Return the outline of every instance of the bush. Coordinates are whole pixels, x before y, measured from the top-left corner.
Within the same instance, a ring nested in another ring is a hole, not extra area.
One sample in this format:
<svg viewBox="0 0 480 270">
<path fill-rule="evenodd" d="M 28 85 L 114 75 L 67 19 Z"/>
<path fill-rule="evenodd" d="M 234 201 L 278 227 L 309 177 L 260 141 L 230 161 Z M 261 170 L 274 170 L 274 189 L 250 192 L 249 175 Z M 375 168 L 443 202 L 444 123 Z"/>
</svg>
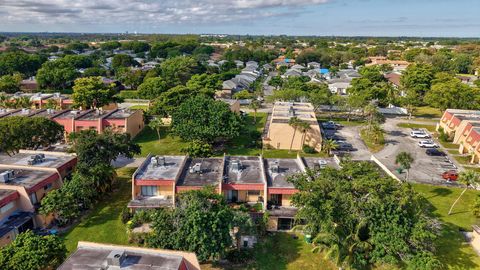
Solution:
<svg viewBox="0 0 480 270">
<path fill-rule="evenodd" d="M 313 154 L 318 152 L 315 149 L 315 148 L 312 147 L 307 145 L 304 145 L 303 148 L 303 152 L 309 154 Z"/>
<path fill-rule="evenodd" d="M 126 224 L 133 216 L 129 209 L 125 206 L 122 210 L 121 215 L 121 220 L 123 224 Z"/>
<path fill-rule="evenodd" d="M 186 153 L 190 156 L 195 158 L 198 157 L 208 157 L 212 156 L 213 152 L 213 149 L 211 144 L 197 140 L 193 140 L 195 141 L 190 142 L 186 148 L 181 149 L 181 151 Z"/>
<path fill-rule="evenodd" d="M 235 250 L 230 250 L 226 255 L 226 259 L 230 262 L 234 264 L 242 264 L 246 263 L 250 261 L 254 254 L 252 249 L 239 249 L 241 250 L 233 249 Z"/>
<path fill-rule="evenodd" d="M 139 91 L 131 90 L 122 90 L 124 91 L 120 91 L 120 92 L 117 96 L 122 98 L 125 99 L 138 99 L 140 98 L 138 92 Z"/>
<path fill-rule="evenodd" d="M 153 214 L 155 210 L 142 210 L 135 212 L 135 213 L 128 224 L 128 228 L 131 229 L 132 229 L 142 224 L 146 223 L 150 223 L 152 220 L 152 214 Z"/>
</svg>

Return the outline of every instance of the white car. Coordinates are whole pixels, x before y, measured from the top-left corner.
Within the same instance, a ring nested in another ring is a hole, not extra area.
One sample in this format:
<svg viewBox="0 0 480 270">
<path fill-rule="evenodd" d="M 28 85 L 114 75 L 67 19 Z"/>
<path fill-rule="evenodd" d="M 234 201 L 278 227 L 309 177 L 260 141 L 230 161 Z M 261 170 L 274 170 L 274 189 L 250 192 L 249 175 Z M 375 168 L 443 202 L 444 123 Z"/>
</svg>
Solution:
<svg viewBox="0 0 480 270">
<path fill-rule="evenodd" d="M 421 148 L 436 148 L 439 146 L 436 144 L 431 140 L 421 140 L 423 141 L 419 141 L 418 144 Z"/>
<path fill-rule="evenodd" d="M 424 131 L 422 130 L 414 130 L 410 132 L 410 136 L 413 138 L 422 138 L 427 139 L 425 138 L 430 138 L 430 135 Z"/>
</svg>

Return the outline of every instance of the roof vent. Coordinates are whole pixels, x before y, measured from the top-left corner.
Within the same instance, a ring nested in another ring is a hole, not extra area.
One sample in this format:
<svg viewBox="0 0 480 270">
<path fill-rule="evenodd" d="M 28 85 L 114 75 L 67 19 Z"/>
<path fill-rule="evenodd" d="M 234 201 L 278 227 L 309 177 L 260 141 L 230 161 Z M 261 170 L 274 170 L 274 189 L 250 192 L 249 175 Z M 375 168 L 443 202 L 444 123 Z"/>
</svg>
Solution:
<svg viewBox="0 0 480 270">
<path fill-rule="evenodd" d="M 192 173 L 196 173 L 200 174 L 202 172 L 201 167 L 201 163 L 197 163 L 195 164 L 189 168 L 189 172 Z"/>
<path fill-rule="evenodd" d="M 127 256 L 126 252 L 123 250 L 112 250 L 107 257 L 107 265 L 110 266 L 114 266 L 121 267 L 122 263 L 123 263 Z"/>
<path fill-rule="evenodd" d="M 36 155 L 32 155 L 28 161 L 28 165 L 33 165 L 44 162 L 45 160 L 45 155 L 43 154 L 38 154 Z"/>
<path fill-rule="evenodd" d="M 270 169 L 272 173 L 279 173 L 280 171 L 279 162 L 277 161 L 275 161 L 270 164 Z"/>
<path fill-rule="evenodd" d="M 238 160 L 232 160 L 231 165 L 232 171 L 240 172 L 243 168 L 241 162 Z"/>
<path fill-rule="evenodd" d="M 0 174 L 0 182 L 3 183 L 7 183 L 12 180 L 15 174 L 16 173 L 12 170 L 8 170 L 6 171 L 5 171 L 1 173 Z"/>
<path fill-rule="evenodd" d="M 166 165 L 165 157 L 161 156 L 163 157 L 157 156 L 153 156 L 155 157 L 151 157 L 151 163 L 152 167 L 157 167 L 161 166 L 165 167 Z"/>
</svg>

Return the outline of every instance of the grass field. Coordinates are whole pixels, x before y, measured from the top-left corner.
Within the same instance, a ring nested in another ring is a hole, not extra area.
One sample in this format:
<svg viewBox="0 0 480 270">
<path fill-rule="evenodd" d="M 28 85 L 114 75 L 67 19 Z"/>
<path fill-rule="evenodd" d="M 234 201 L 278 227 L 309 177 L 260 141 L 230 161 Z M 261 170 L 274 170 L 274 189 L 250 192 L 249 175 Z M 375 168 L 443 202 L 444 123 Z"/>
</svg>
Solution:
<svg viewBox="0 0 480 270">
<path fill-rule="evenodd" d="M 439 141 L 440 144 L 445 148 L 449 149 L 453 149 L 457 150 L 457 154 L 458 154 L 458 150 L 459 146 L 458 144 L 450 143 L 452 142 L 447 142 Z"/>
<path fill-rule="evenodd" d="M 429 118 L 440 118 L 442 115 L 443 114 L 441 110 L 439 109 L 426 106 L 424 107 L 417 107 L 412 115 L 416 117 Z"/>
<path fill-rule="evenodd" d="M 470 165 L 473 163 L 470 163 L 471 159 L 471 156 L 464 156 L 454 155 L 453 157 L 455 160 L 461 164 L 466 165 Z M 458 155 L 458 150 L 457 153 Z"/>
<path fill-rule="evenodd" d="M 414 124 L 416 123 L 398 123 L 397 126 L 403 128 L 408 128 L 412 129 L 416 128 L 417 129 L 421 129 L 423 128 L 429 131 L 430 132 L 435 132 L 435 125 L 416 124 Z"/>
<path fill-rule="evenodd" d="M 148 105 L 134 105 L 130 107 L 129 108 L 129 109 L 134 110 L 141 110 L 146 111 L 150 108 L 149 107 Z"/>
<path fill-rule="evenodd" d="M 121 221 L 121 212 L 131 199 L 131 176 L 136 169 L 132 168 L 117 169 L 118 176 L 118 180 L 116 184 L 116 191 L 104 196 L 103 200 L 96 204 L 94 208 L 88 215 L 84 217 L 82 221 L 63 236 L 67 249 L 69 253 L 73 252 L 76 248 L 78 241 L 86 241 L 124 245 L 128 245 L 126 227 Z"/>
<path fill-rule="evenodd" d="M 476 224 L 477 218 L 471 213 L 470 208 L 474 200 L 480 193 L 480 192 L 472 190 L 468 190 L 462 197 L 455 207 L 451 215 L 448 215 L 448 211 L 452 204 L 462 191 L 462 188 L 451 188 L 434 186 L 419 184 L 413 184 L 414 189 L 425 197 L 431 204 L 433 214 L 443 221 L 442 232 L 437 244 L 437 257 L 450 269 L 480 269 L 480 258 L 469 244 L 465 243 L 462 235 L 459 230 L 471 231 L 471 225 Z"/>
<path fill-rule="evenodd" d="M 335 122 L 344 126 L 357 126 L 361 125 L 365 123 L 365 121 L 361 120 L 352 120 L 348 121 L 343 118 L 333 117 L 333 118 L 322 116 L 320 116 L 316 119 L 320 122 L 334 121 Z"/>
<path fill-rule="evenodd" d="M 248 115 L 245 120 L 245 128 L 242 129 L 240 136 L 232 140 L 226 147 L 226 151 L 217 151 L 216 156 L 223 156 L 224 153 L 228 155 L 235 155 L 258 156 L 262 154 L 267 158 L 293 158 L 297 156 L 297 151 L 270 149 L 262 149 L 259 136 L 261 135 L 267 117 L 267 113 L 257 113 L 257 120 L 255 124 L 253 114 Z M 181 149 L 186 147 L 188 143 L 183 141 L 178 137 L 171 134 L 170 127 L 163 127 L 160 132 L 161 139 L 159 141 L 156 131 L 147 127 L 133 140 L 141 146 L 141 153 L 138 155 L 144 157 L 151 153 L 157 155 L 184 155 Z M 325 153 L 309 154 L 302 153 L 301 156 L 325 156 Z"/>
</svg>

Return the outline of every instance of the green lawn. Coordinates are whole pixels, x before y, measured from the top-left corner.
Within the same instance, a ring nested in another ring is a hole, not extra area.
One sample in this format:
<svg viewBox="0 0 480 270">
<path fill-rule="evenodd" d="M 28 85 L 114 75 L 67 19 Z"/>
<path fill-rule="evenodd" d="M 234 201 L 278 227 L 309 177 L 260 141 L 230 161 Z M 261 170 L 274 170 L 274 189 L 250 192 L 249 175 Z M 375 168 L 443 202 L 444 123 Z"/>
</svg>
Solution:
<svg viewBox="0 0 480 270">
<path fill-rule="evenodd" d="M 417 107 L 412 115 L 416 117 L 429 118 L 440 118 L 443 114 L 443 112 L 439 109 L 426 106 L 422 107 Z"/>
<path fill-rule="evenodd" d="M 461 164 L 468 165 L 472 164 L 470 163 L 471 159 L 471 156 L 464 156 L 454 155 L 453 157 L 456 161 L 460 163 Z M 458 155 L 458 150 L 457 153 Z"/>
<path fill-rule="evenodd" d="M 455 207 L 451 215 L 447 215 L 449 208 L 462 191 L 462 188 L 452 188 L 418 184 L 413 184 L 414 189 L 421 194 L 430 202 L 433 214 L 443 221 L 442 236 L 438 239 L 437 248 L 438 246 L 437 254 L 439 259 L 450 269 L 480 269 L 480 258 L 469 244 L 465 243 L 462 235 L 460 234 L 459 229 L 471 231 L 471 225 L 476 224 L 477 220 L 473 215 L 470 210 L 471 205 L 476 197 L 480 192 L 472 190 L 468 190 L 462 197 Z"/>
<path fill-rule="evenodd" d="M 411 129 L 415 128 L 419 129 L 423 128 L 429 131 L 430 132 L 435 132 L 436 130 L 435 131 L 436 126 L 434 125 L 417 124 L 413 123 L 398 123 L 397 126 L 403 128 L 411 128 Z"/>
<path fill-rule="evenodd" d="M 184 142 L 178 137 L 171 135 L 169 127 L 163 127 L 160 132 L 161 138 L 159 141 L 156 131 L 147 126 L 143 129 L 141 133 L 135 137 L 134 141 L 140 145 L 141 149 L 141 153 L 139 156 L 145 157 L 150 153 L 157 155 L 184 155 L 181 151 L 182 148 L 186 147 L 188 143 Z"/>
<path fill-rule="evenodd" d="M 133 168 L 124 168 L 118 170 L 118 181 L 116 185 L 116 190 L 104 196 L 103 200 L 97 203 L 90 213 L 84 217 L 81 223 L 75 226 L 62 237 L 64 237 L 66 246 L 69 252 L 73 252 L 76 248 L 78 241 L 86 241 L 124 245 L 128 245 L 126 227 L 121 221 L 121 210 L 127 205 L 131 198 L 131 176 L 135 169 Z"/>
<path fill-rule="evenodd" d="M 449 149 L 453 149 L 457 150 L 457 154 L 458 154 L 458 150 L 459 146 L 458 144 L 450 143 L 452 142 L 447 142 L 439 141 L 441 145 L 445 148 Z"/>
<path fill-rule="evenodd" d="M 253 112 L 245 118 L 245 126 L 242 130 L 240 136 L 231 141 L 226 147 L 226 151 L 219 151 L 214 155 L 223 156 L 223 154 L 232 155 L 258 156 L 262 154 L 262 150 L 260 138 L 262 132 L 267 118 L 267 113 L 257 113 L 257 120 L 254 124 Z M 147 126 L 137 137 L 133 140 L 141 146 L 141 153 L 139 156 L 145 157 L 150 153 L 157 155 L 185 155 L 181 150 L 189 144 L 183 141 L 179 137 L 171 135 L 169 127 L 163 127 L 160 132 L 161 138 L 159 141 L 156 131 Z M 263 149 L 263 155 L 267 158 L 293 158 L 297 156 L 297 151 L 270 149 Z M 325 156 L 325 153 L 311 154 L 301 153 L 302 156 Z"/>
<path fill-rule="evenodd" d="M 141 110 L 146 111 L 150 108 L 149 107 L 148 105 L 134 105 L 130 107 L 129 108 L 129 109 L 134 110 Z"/>
</svg>

